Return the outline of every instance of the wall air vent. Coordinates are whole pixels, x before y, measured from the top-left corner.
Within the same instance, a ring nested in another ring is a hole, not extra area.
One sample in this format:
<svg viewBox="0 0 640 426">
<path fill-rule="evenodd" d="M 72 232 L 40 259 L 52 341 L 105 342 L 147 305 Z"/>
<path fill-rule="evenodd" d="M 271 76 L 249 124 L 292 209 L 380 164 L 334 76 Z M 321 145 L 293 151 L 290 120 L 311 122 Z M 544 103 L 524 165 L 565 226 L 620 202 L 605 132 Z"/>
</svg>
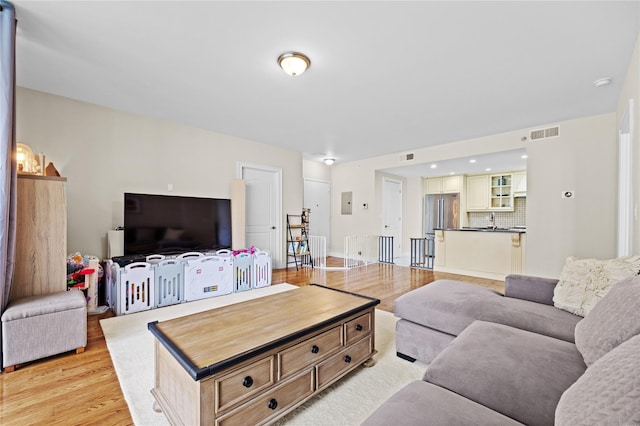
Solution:
<svg viewBox="0 0 640 426">
<path fill-rule="evenodd" d="M 407 161 L 411 161 L 414 160 L 414 153 L 404 153 L 406 154 L 401 154 L 399 157 L 399 161 L 403 162 Z"/>
<path fill-rule="evenodd" d="M 560 136 L 559 135 L 559 126 L 549 128 L 536 130 L 531 131 L 530 135 L 530 139 L 531 141 Z"/>
</svg>

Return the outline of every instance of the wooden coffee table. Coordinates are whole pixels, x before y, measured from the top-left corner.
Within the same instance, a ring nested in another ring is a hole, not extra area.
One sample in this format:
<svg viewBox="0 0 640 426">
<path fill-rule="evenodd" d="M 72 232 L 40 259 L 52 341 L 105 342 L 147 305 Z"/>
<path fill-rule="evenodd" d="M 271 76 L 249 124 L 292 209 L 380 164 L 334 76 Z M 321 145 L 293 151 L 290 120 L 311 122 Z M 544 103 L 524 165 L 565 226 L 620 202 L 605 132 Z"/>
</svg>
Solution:
<svg viewBox="0 0 640 426">
<path fill-rule="evenodd" d="M 272 423 L 375 355 L 375 307 L 380 300 L 316 285 L 311 285 L 167 321 L 149 323 L 148 327 L 155 337 L 155 386 L 152 392 L 158 405 L 172 424 L 197 425 L 243 425 Z"/>
</svg>

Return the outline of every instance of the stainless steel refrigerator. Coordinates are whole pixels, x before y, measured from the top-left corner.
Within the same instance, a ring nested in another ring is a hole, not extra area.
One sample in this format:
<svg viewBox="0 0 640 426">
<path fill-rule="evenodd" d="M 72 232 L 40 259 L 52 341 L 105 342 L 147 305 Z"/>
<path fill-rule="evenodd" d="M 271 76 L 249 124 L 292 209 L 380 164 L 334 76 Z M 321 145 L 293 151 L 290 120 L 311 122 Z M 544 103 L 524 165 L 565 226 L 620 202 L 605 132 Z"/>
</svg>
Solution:
<svg viewBox="0 0 640 426">
<path fill-rule="evenodd" d="M 457 229 L 459 226 L 459 214 L 460 210 L 459 201 L 459 194 L 437 194 L 425 195 L 424 200 L 424 223 L 423 225 L 426 238 L 434 236 L 434 228 L 450 228 Z"/>
</svg>

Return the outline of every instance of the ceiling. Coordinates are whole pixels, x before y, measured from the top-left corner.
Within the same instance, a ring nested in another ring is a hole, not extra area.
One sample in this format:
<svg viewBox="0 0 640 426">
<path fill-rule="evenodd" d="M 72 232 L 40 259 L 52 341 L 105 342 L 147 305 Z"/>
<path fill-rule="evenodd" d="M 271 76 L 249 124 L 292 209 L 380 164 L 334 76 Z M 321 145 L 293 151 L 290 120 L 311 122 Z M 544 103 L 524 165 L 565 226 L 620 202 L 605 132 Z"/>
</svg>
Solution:
<svg viewBox="0 0 640 426">
<path fill-rule="evenodd" d="M 307 159 L 336 158 L 338 162 L 351 161 L 515 130 L 570 119 L 614 111 L 639 31 L 639 1 L 523 1 L 513 2 L 411 1 L 244 2 L 126 1 L 105 2 L 27 1 L 14 0 L 18 21 L 17 44 L 17 84 L 21 86 L 302 152 Z M 289 77 L 276 65 L 279 54 L 293 50 L 303 52 L 311 58 L 311 68 L 300 77 Z M 597 89 L 592 82 L 603 77 L 612 77 L 612 84 Z"/>
<path fill-rule="evenodd" d="M 466 174 L 482 174 L 524 170 L 527 168 L 527 153 L 526 148 L 523 148 L 480 155 L 468 156 L 439 161 L 417 164 L 405 165 L 398 167 L 382 169 L 384 172 L 401 176 L 412 177 L 433 177 L 449 175 Z"/>
</svg>

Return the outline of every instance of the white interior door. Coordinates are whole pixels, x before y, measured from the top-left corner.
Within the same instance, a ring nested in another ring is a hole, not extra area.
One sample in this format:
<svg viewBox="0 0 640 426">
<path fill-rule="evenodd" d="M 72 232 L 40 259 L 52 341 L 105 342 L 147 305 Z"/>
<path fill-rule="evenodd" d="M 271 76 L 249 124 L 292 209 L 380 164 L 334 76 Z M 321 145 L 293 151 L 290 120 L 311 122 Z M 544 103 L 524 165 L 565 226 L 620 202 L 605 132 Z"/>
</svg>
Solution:
<svg viewBox="0 0 640 426">
<path fill-rule="evenodd" d="M 402 181 L 386 177 L 383 177 L 383 226 L 382 235 L 387 236 L 393 236 L 394 246 L 394 257 L 398 257 L 400 254 L 402 238 Z"/>
<path fill-rule="evenodd" d="M 281 170 L 266 167 L 249 165 L 241 165 L 241 173 L 246 185 L 246 217 L 245 230 L 247 247 L 252 245 L 261 250 L 268 250 L 272 256 L 272 261 L 275 267 L 282 267 L 281 235 L 282 231 L 281 207 Z"/>
<path fill-rule="evenodd" d="M 326 238 L 326 247 L 330 247 L 329 243 L 330 229 L 330 184 L 326 182 L 304 179 L 304 207 L 310 209 L 310 235 L 318 236 L 322 236 Z"/>
</svg>

